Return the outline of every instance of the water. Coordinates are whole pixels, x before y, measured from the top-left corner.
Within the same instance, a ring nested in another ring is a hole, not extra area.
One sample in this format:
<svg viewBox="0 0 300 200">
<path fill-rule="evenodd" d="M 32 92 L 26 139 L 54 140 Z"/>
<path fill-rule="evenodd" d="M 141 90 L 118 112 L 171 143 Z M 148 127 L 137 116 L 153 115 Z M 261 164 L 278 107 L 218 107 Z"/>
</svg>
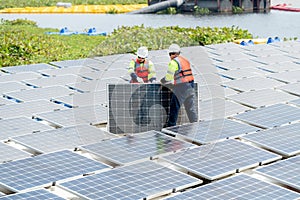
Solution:
<svg viewBox="0 0 300 200">
<path fill-rule="evenodd" d="M 176 14 L 178 15 L 156 15 L 149 14 L 145 15 L 139 14 L 140 15 L 120 14 L 0 14 L 0 18 L 8 19 L 25 18 L 31 20 L 36 21 L 39 27 L 48 28 L 59 28 L 68 27 L 69 30 L 78 31 L 82 31 L 91 27 L 95 27 L 97 31 L 110 33 L 115 29 L 121 26 L 127 26 L 140 25 L 144 24 L 144 26 L 149 27 L 175 26 L 177 25 L 181 27 L 191 27 L 193 28 L 198 26 L 203 27 L 209 26 L 212 27 L 228 27 L 235 26 L 246 29 L 256 37 L 263 38 L 270 37 L 291 38 L 295 37 L 300 38 L 300 12 L 291 12 L 272 10 L 268 13 L 256 13 L 229 15 L 219 15 L 199 16 Z"/>
</svg>

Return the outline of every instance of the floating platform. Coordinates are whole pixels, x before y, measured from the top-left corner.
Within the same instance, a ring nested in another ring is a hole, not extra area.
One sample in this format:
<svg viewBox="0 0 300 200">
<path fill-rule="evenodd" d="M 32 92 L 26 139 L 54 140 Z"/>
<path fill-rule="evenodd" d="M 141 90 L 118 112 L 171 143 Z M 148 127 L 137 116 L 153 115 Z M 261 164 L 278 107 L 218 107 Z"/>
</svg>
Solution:
<svg viewBox="0 0 300 200">
<path fill-rule="evenodd" d="M 147 4 L 143 4 L 125 5 L 118 4 L 116 5 L 76 5 L 69 7 L 60 7 L 56 6 L 50 7 L 35 7 L 15 8 L 8 8 L 0 10 L 0 13 L 125 13 L 137 10 L 148 6 Z"/>
<path fill-rule="evenodd" d="M 271 9 L 286 11 L 296 12 L 300 12 L 300 8 L 292 7 L 290 5 L 283 3 L 285 4 L 278 4 L 274 6 L 271 6 Z"/>
</svg>

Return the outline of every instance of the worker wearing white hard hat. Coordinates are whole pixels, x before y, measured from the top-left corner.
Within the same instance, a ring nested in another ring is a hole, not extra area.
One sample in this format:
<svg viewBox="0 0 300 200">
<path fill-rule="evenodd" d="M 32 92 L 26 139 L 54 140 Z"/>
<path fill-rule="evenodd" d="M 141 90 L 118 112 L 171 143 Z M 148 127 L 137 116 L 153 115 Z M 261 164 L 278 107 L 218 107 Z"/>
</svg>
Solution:
<svg viewBox="0 0 300 200">
<path fill-rule="evenodd" d="M 190 122 L 196 122 L 198 119 L 198 114 L 195 102 L 196 101 L 196 97 L 194 89 L 194 78 L 191 67 L 190 63 L 185 57 L 181 56 L 181 50 L 179 45 L 175 44 L 171 44 L 168 49 L 168 52 L 171 60 L 168 65 L 168 69 L 167 73 L 164 78 L 160 79 L 162 84 L 166 84 L 168 83 L 173 84 L 173 92 L 170 103 L 170 111 L 168 121 L 166 127 L 175 126 L 177 121 L 179 111 L 182 104 L 184 104 L 185 109 Z"/>
<path fill-rule="evenodd" d="M 143 46 L 137 49 L 137 58 L 132 60 L 129 65 L 129 69 L 128 71 L 131 77 L 131 79 L 130 83 L 144 83 L 155 82 L 156 80 L 156 74 L 154 64 L 148 59 L 148 55 L 149 53 L 147 47 Z"/>
</svg>

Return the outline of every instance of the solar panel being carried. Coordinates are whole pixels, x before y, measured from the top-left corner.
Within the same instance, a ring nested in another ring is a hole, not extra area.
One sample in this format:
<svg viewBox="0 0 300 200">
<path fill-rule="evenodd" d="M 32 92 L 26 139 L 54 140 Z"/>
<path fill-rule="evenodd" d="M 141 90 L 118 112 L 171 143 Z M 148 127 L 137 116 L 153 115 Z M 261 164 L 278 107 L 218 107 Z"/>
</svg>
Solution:
<svg viewBox="0 0 300 200">
<path fill-rule="evenodd" d="M 300 156 L 297 156 L 284 160 L 256 169 L 255 171 L 261 174 L 270 178 L 274 179 L 282 184 L 286 185 L 295 189 L 300 190 L 300 175 L 299 177 L 300 171 Z"/>
<path fill-rule="evenodd" d="M 118 165 L 123 165 L 144 160 L 148 160 L 157 157 L 162 154 L 170 153 L 183 150 L 190 147 L 196 147 L 193 144 L 178 140 L 156 131 L 149 131 L 144 133 L 136 134 L 129 135 L 125 137 L 111 139 L 88 145 L 83 146 L 78 148 L 87 151 L 101 158 L 109 161 L 114 163 Z"/>
<path fill-rule="evenodd" d="M 131 165 L 123 167 L 116 168 L 112 170 L 88 176 L 60 184 L 60 186 L 67 190 L 72 192 L 83 198 L 88 199 L 144 199 L 153 198 L 179 190 L 201 184 L 203 181 L 188 175 L 162 166 L 150 161 L 146 161 L 141 163 Z"/>
<path fill-rule="evenodd" d="M 262 181 L 251 177 L 245 174 L 239 174 L 241 175 L 234 176 L 202 186 L 192 190 L 181 193 L 173 197 L 167 198 L 166 200 L 191 200 L 198 199 L 196 200 L 219 199 L 253 199 L 258 199 L 295 200 L 300 198 L 300 194 L 279 186 Z"/>
<path fill-rule="evenodd" d="M 214 119 L 216 120 L 203 121 L 171 127 L 166 128 L 162 129 L 162 133 L 163 132 L 174 135 L 179 138 L 182 138 L 186 140 L 201 144 L 209 143 L 230 138 L 234 138 L 248 133 L 259 131 L 261 129 L 249 125 L 226 119 Z"/>
<path fill-rule="evenodd" d="M 10 162 L 2 164 L 0 164 L 0 186 L 10 191 L 17 192 L 37 187 L 40 187 L 48 185 L 49 186 L 54 182 L 65 179 L 86 174 L 100 170 L 108 168 L 108 166 L 87 158 L 71 151 L 64 150 L 62 151 L 40 155 L 33 157 Z"/>
<path fill-rule="evenodd" d="M 278 160 L 281 156 L 269 152 L 246 144 L 232 139 L 230 139 L 225 141 L 212 144 L 202 145 L 202 146 L 173 154 L 172 155 L 162 156 L 162 159 L 176 166 L 198 175 L 204 178 L 209 180 L 213 180 L 224 177 L 231 174 L 263 164 Z"/>
<path fill-rule="evenodd" d="M 280 127 L 278 127 L 270 129 L 256 133 L 243 136 L 241 137 L 244 139 L 262 147 L 266 149 L 269 149 L 286 157 L 288 157 L 300 153 L 300 136 L 299 132 L 300 128 L 300 123 L 296 123 L 298 124 L 293 124 Z"/>
</svg>

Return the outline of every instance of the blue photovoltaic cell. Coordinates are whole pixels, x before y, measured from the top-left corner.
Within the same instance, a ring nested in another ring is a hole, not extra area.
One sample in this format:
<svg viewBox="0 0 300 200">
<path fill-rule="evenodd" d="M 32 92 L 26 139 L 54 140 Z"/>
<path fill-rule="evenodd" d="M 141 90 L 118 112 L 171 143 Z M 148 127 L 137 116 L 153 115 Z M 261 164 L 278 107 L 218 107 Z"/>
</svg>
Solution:
<svg viewBox="0 0 300 200">
<path fill-rule="evenodd" d="M 296 107 L 285 104 L 276 104 L 266 107 L 260 108 L 243 113 L 233 116 L 233 118 L 261 127 L 267 128 L 271 128 L 277 126 L 300 120 L 300 109 Z"/>
<path fill-rule="evenodd" d="M 300 99 L 295 100 L 291 101 L 291 103 L 296 104 L 294 105 L 300 106 Z"/>
<path fill-rule="evenodd" d="M 276 185 L 272 184 L 256 179 L 244 174 L 239 174 L 241 175 L 234 176 L 215 182 L 202 186 L 192 190 L 181 193 L 173 197 L 168 198 L 165 200 L 198 200 L 217 199 L 221 200 L 236 199 L 243 199 L 247 200 L 256 199 L 289 200 L 295 200 L 300 198 L 300 194 L 295 192 Z"/>
<path fill-rule="evenodd" d="M 26 135 L 17 137 L 12 137 L 14 138 L 10 139 L 17 143 L 21 144 L 38 152 L 43 153 L 47 153 L 60 150 L 67 149 L 74 149 L 81 145 L 85 145 L 94 143 L 98 142 L 115 137 L 116 136 L 93 126 L 87 125 L 80 125 L 76 126 L 56 129 L 33 134 Z"/>
<path fill-rule="evenodd" d="M 59 184 L 64 188 L 84 198 L 93 199 L 124 199 L 128 200 L 137 199 L 143 199 L 150 197 L 171 193 L 173 190 L 182 189 L 196 185 L 201 184 L 202 181 L 186 174 L 167 168 L 150 161 L 144 162 L 124 167 L 114 168 L 116 169 L 89 176 Z"/>
<path fill-rule="evenodd" d="M 44 189 L 39 189 L 41 190 L 36 190 L 23 193 L 18 193 L 5 196 L 1 198 L 0 199 L 3 200 L 28 200 L 26 199 L 35 200 L 63 200 L 64 198 L 58 196 Z"/>
<path fill-rule="evenodd" d="M 283 155 L 284 156 L 291 156 L 300 153 L 300 136 L 299 132 L 300 128 L 300 123 L 296 123 L 298 124 L 293 124 L 276 128 L 270 129 L 256 133 L 243 136 L 241 137 L 246 140 L 247 140 L 267 149 L 269 149 L 273 151 Z"/>
<path fill-rule="evenodd" d="M 281 158 L 281 156 L 269 152 L 246 144 L 232 139 L 230 139 L 225 141 L 212 144 L 203 145 L 199 147 L 176 153 L 171 155 L 163 156 L 162 159 L 179 167 L 183 168 L 196 174 L 207 179 L 212 180 L 217 179 L 236 172 L 263 164 L 277 160 Z"/>
<path fill-rule="evenodd" d="M 171 137 L 155 131 L 150 131 L 140 134 L 135 134 L 129 135 L 125 137 L 108 140 L 102 141 L 98 143 L 88 145 L 79 147 L 94 154 L 100 157 L 120 165 L 125 164 L 143 159 L 145 160 L 159 155 L 160 154 L 168 153 L 185 149 L 194 145 L 186 142 L 175 139 Z"/>
<path fill-rule="evenodd" d="M 281 183 L 297 189 L 298 190 L 300 190 L 300 175 L 299 177 L 300 171 L 300 156 L 296 156 L 291 158 L 290 158 L 263 167 L 256 169 L 257 172 L 271 178 L 276 180 Z"/>
<path fill-rule="evenodd" d="M 29 72 L 37 72 L 39 70 L 47 69 L 51 69 L 55 68 L 51 65 L 44 63 L 40 63 L 38 64 L 22 65 L 18 66 L 14 66 L 2 68 L 3 71 L 6 72 L 10 73 L 14 74 L 12 73 Z"/>
<path fill-rule="evenodd" d="M 34 115 L 34 117 L 38 118 L 53 124 L 64 127 L 69 126 L 73 126 L 81 124 L 93 124 L 93 125 L 107 122 L 107 108 L 99 105 L 94 105 L 92 106 L 87 106 L 76 108 L 69 109 L 65 110 L 54 111 L 50 112 L 42 113 Z"/>
<path fill-rule="evenodd" d="M 214 119 L 216 120 L 205 121 L 201 121 L 194 123 L 178 126 L 166 128 L 161 131 L 169 133 L 188 140 L 202 144 L 203 144 L 224 139 L 233 138 L 242 135 L 260 130 L 259 128 L 244 124 L 234 121 L 226 119 Z"/>
<path fill-rule="evenodd" d="M 0 144 L 0 153 L 1 151 L 0 158 L 0 163 L 6 162 L 19 159 L 25 158 L 30 156 L 32 155 L 28 153 L 20 150 L 8 145 L 1 143 Z"/>
<path fill-rule="evenodd" d="M 71 151 L 66 150 L 62 151 L 46 154 L 39 155 L 34 157 L 24 159 L 10 162 L 2 164 L 0 164 L 0 186 L 7 188 L 9 190 L 18 192 L 23 190 L 45 185 L 57 181 L 72 177 L 77 176 L 104 169 L 109 167 L 108 166 L 87 158 Z"/>
</svg>

